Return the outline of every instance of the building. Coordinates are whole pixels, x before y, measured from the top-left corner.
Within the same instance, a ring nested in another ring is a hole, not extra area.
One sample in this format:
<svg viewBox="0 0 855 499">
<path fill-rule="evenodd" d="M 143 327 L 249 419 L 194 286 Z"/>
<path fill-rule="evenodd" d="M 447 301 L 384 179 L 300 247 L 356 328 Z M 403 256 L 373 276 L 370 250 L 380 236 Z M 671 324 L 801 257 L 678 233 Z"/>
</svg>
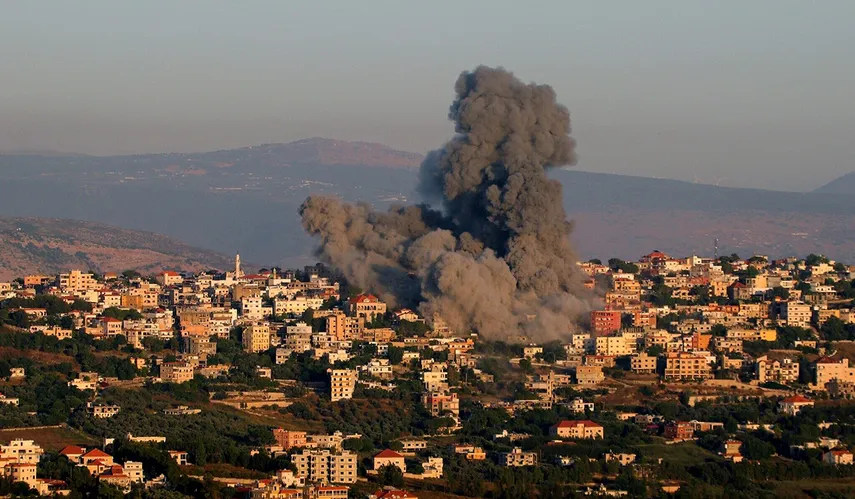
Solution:
<svg viewBox="0 0 855 499">
<path fill-rule="evenodd" d="M 712 375 L 712 370 L 707 357 L 683 352 L 671 352 L 666 355 L 666 363 L 664 375 L 666 380 L 686 380 L 709 379 Z"/>
<path fill-rule="evenodd" d="M 456 422 L 459 417 L 459 401 L 457 393 L 439 392 L 429 392 L 422 395 L 422 403 L 430 412 L 433 417 L 439 417 L 447 415 L 455 419 Z"/>
<path fill-rule="evenodd" d="M 8 445 L 0 445 L 0 462 L 5 460 L 8 461 L 20 463 L 37 464 L 44 452 L 42 448 L 32 440 L 16 439 L 11 441 Z"/>
<path fill-rule="evenodd" d="M 800 395 L 795 395 L 782 399 L 779 403 L 779 408 L 781 412 L 790 415 L 796 415 L 804 407 L 813 407 L 814 403 L 812 400 Z"/>
<path fill-rule="evenodd" d="M 635 340 L 621 336 L 600 336 L 595 339 L 595 351 L 598 356 L 624 356 L 631 355 L 635 350 Z"/>
<path fill-rule="evenodd" d="M 674 441 L 679 441 L 692 439 L 694 435 L 694 426 L 689 422 L 671 421 L 665 425 L 664 432 L 664 437 L 669 440 Z"/>
<path fill-rule="evenodd" d="M 653 374 L 656 372 L 657 364 L 657 357 L 651 356 L 643 352 L 631 357 L 631 371 L 638 374 Z"/>
<path fill-rule="evenodd" d="M 799 377 L 799 363 L 788 358 L 781 361 L 768 359 L 766 355 L 756 358 L 755 371 L 756 378 L 760 383 L 771 382 L 775 382 L 783 384 L 788 384 L 797 382 Z"/>
<path fill-rule="evenodd" d="M 590 315 L 591 325 L 592 331 L 596 334 L 606 334 L 620 331 L 622 315 L 620 311 L 613 311 L 601 310 L 599 311 L 592 311 Z"/>
<path fill-rule="evenodd" d="M 385 315 L 387 310 L 386 303 L 382 302 L 375 296 L 368 294 L 364 294 L 351 298 L 348 302 L 348 310 L 351 317 L 363 318 L 367 322 L 373 322 L 376 317 Z"/>
<path fill-rule="evenodd" d="M 601 366 L 576 366 L 576 385 L 595 385 L 604 381 L 605 377 Z"/>
<path fill-rule="evenodd" d="M 86 406 L 86 410 L 89 415 L 96 418 L 110 418 L 114 416 L 120 412 L 120 407 L 116 405 L 108 405 L 94 404 L 90 402 Z"/>
<path fill-rule="evenodd" d="M 270 326 L 267 324 L 254 324 L 244 328 L 242 335 L 242 343 L 246 351 L 250 353 L 260 353 L 268 350 L 271 346 L 270 338 L 271 338 Z"/>
<path fill-rule="evenodd" d="M 307 441 L 306 432 L 300 431 L 291 431 L 280 428 L 273 429 L 273 435 L 278 445 L 282 447 L 283 450 L 289 450 L 293 448 L 299 448 L 306 447 Z"/>
<path fill-rule="evenodd" d="M 590 439 L 603 438 L 604 434 L 604 430 L 602 426 L 590 420 L 563 420 L 550 427 L 550 435 L 561 438 Z"/>
<path fill-rule="evenodd" d="M 537 465 L 537 454 L 534 452 L 524 452 L 520 447 L 514 447 L 511 452 L 503 453 L 499 454 L 499 463 L 508 467 L 518 467 L 533 466 Z"/>
<path fill-rule="evenodd" d="M 357 461 L 358 457 L 354 452 L 344 451 L 338 454 L 326 449 L 304 449 L 299 453 L 293 454 L 291 459 L 297 470 L 297 475 L 309 482 L 324 483 L 355 483 L 357 476 Z"/>
<path fill-rule="evenodd" d="M 176 272 L 172 271 L 163 271 L 155 276 L 155 281 L 162 286 L 166 287 L 183 283 L 184 279 L 182 275 Z"/>
<path fill-rule="evenodd" d="M 184 466 L 189 464 L 188 456 L 188 452 L 173 450 L 169 450 L 168 453 L 171 459 L 172 459 L 180 466 Z"/>
<path fill-rule="evenodd" d="M 73 270 L 66 274 L 59 274 L 57 281 L 59 287 L 67 291 L 85 291 L 98 289 L 100 285 L 91 273 L 84 273 L 79 270 Z"/>
<path fill-rule="evenodd" d="M 341 341 L 351 340 L 361 338 L 366 322 L 364 317 L 349 317 L 339 311 L 338 313 L 332 314 L 326 317 L 326 329 L 329 335 Z"/>
<path fill-rule="evenodd" d="M 193 380 L 194 374 L 194 368 L 189 363 L 181 361 L 177 361 L 173 362 L 165 362 L 160 365 L 160 377 L 163 382 L 170 383 L 182 383 Z"/>
<path fill-rule="evenodd" d="M 308 488 L 307 492 L 305 497 L 309 499 L 348 499 L 350 488 L 342 486 L 314 486 Z"/>
<path fill-rule="evenodd" d="M 793 327 L 809 327 L 813 314 L 811 305 L 801 302 L 795 302 L 790 301 L 779 304 L 779 318 L 785 325 Z"/>
<path fill-rule="evenodd" d="M 571 411 L 575 413 L 582 414 L 589 411 L 594 412 L 594 402 L 586 402 L 581 398 L 576 397 L 569 403 L 565 404 Z"/>
<path fill-rule="evenodd" d="M 402 473 L 406 472 L 405 457 L 398 453 L 389 449 L 386 449 L 374 456 L 373 461 L 373 471 L 379 471 L 382 467 L 390 465 L 398 467 Z"/>
<path fill-rule="evenodd" d="M 211 341 L 209 337 L 203 336 L 188 336 L 184 338 L 186 347 L 186 351 L 191 355 L 207 358 L 208 356 L 216 355 L 217 345 L 215 342 Z"/>
<path fill-rule="evenodd" d="M 827 464 L 838 465 L 853 465 L 853 454 L 847 450 L 830 450 L 823 454 L 822 457 L 823 462 Z"/>
<path fill-rule="evenodd" d="M 330 378 L 331 398 L 333 402 L 352 398 L 355 387 L 358 377 L 357 371 L 352 369 L 329 369 Z"/>
<path fill-rule="evenodd" d="M 824 357 L 816 360 L 816 374 L 817 386 L 821 389 L 825 389 L 827 383 L 833 380 L 843 383 L 855 383 L 855 368 L 849 367 L 849 361 L 846 357 L 836 361 L 828 357 Z"/>
</svg>

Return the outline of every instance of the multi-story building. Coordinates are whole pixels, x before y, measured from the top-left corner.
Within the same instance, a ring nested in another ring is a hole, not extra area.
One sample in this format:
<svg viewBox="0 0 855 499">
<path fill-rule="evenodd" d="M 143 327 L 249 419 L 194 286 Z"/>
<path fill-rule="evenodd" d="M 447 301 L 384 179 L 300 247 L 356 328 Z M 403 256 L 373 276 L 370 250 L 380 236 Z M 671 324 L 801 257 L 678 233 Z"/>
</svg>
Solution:
<svg viewBox="0 0 855 499">
<path fill-rule="evenodd" d="M 244 296 L 240 301 L 241 318 L 248 320 L 260 320 L 264 319 L 263 306 L 263 299 L 259 296 Z"/>
<path fill-rule="evenodd" d="M 360 338 L 365 327 L 365 317 L 349 317 L 340 312 L 326 316 L 326 327 L 328 334 L 340 341 L 351 340 Z"/>
<path fill-rule="evenodd" d="M 287 325 L 285 339 L 285 347 L 293 352 L 301 353 L 312 349 L 312 336 L 313 334 L 312 327 L 303 322 L 300 322 L 294 325 L 288 326 Z"/>
<path fill-rule="evenodd" d="M 187 362 L 179 361 L 173 362 L 165 362 L 160 365 L 160 377 L 163 382 L 180 384 L 192 380 L 194 376 L 194 367 Z"/>
<path fill-rule="evenodd" d="M 600 310 L 598 311 L 592 311 L 590 315 L 591 325 L 592 331 L 596 334 L 605 334 L 618 331 L 621 327 L 621 321 L 622 315 L 620 311 L 614 311 Z"/>
<path fill-rule="evenodd" d="M 66 274 L 59 274 L 57 281 L 58 286 L 63 289 L 69 291 L 80 291 L 93 290 L 99 288 L 100 284 L 95 279 L 92 273 L 84 273 L 79 270 L 73 270 Z"/>
<path fill-rule="evenodd" d="M 385 466 L 395 466 L 399 468 L 402 473 L 406 472 L 405 457 L 401 454 L 389 449 L 387 449 L 374 456 L 373 461 L 373 470 L 378 471 Z"/>
<path fill-rule="evenodd" d="M 307 482 L 324 483 L 355 483 L 357 476 L 357 461 L 358 457 L 354 452 L 345 451 L 338 453 L 334 453 L 327 449 L 305 449 L 300 452 L 292 455 L 292 462 L 297 469 L 297 475 L 304 478 Z"/>
<path fill-rule="evenodd" d="M 330 375 L 331 399 L 334 402 L 341 400 L 351 399 L 352 398 L 358 376 L 357 371 L 352 369 L 331 369 L 328 371 Z"/>
<path fill-rule="evenodd" d="M 664 376 L 666 380 L 706 379 L 710 378 L 712 374 L 712 370 L 707 357 L 684 352 L 671 352 L 666 355 L 666 363 Z"/>
<path fill-rule="evenodd" d="M 277 317 L 297 316 L 302 315 L 306 310 L 311 309 L 315 311 L 319 310 L 323 303 L 323 298 L 318 297 L 296 296 L 292 298 L 278 298 L 274 300 L 274 312 Z"/>
<path fill-rule="evenodd" d="M 823 357 L 816 361 L 816 372 L 817 388 L 824 389 L 827 383 L 833 380 L 836 380 L 841 383 L 855 383 L 855 368 L 849 366 L 849 361 L 846 357 L 836 361 L 827 357 Z"/>
<path fill-rule="evenodd" d="M 563 420 L 550 427 L 550 435 L 562 438 L 589 439 L 603 438 L 604 434 L 604 430 L 602 426 L 590 420 Z"/>
<path fill-rule="evenodd" d="M 631 355 L 635 350 L 635 343 L 634 339 L 621 336 L 601 336 L 596 338 L 596 355 L 617 356 L 622 356 Z"/>
<path fill-rule="evenodd" d="M 671 421 L 665 425 L 664 432 L 664 437 L 669 440 L 674 441 L 679 441 L 691 439 L 694 434 L 694 427 L 690 422 L 678 421 Z"/>
<path fill-rule="evenodd" d="M 37 464 L 44 452 L 42 448 L 32 440 L 16 439 L 11 441 L 8 445 L 0 445 L 0 462 L 4 461 L 22 463 Z"/>
<path fill-rule="evenodd" d="M 307 441 L 306 432 L 300 431 L 291 431 L 280 428 L 273 429 L 273 435 L 278 445 L 282 447 L 285 450 L 289 450 L 293 448 L 301 448 L 307 446 Z"/>
<path fill-rule="evenodd" d="M 250 353 L 258 353 L 266 351 L 270 348 L 271 344 L 270 337 L 271 337 L 270 326 L 267 324 L 254 324 L 244 328 L 242 336 L 242 343 L 246 351 Z"/>
<path fill-rule="evenodd" d="M 813 314 L 811 305 L 801 302 L 786 301 L 779 305 L 779 318 L 785 325 L 793 327 L 809 327 Z"/>
<path fill-rule="evenodd" d="M 601 366 L 576 366 L 576 384 L 581 385 L 593 385 L 598 384 L 604 381 L 605 377 Z"/>
<path fill-rule="evenodd" d="M 640 374 L 652 374 L 656 372 L 657 364 L 657 357 L 649 355 L 643 352 L 631 357 L 631 368 L 632 372 Z"/>
<path fill-rule="evenodd" d="M 386 304 L 373 295 L 367 294 L 362 294 L 350 299 L 348 302 L 349 315 L 353 317 L 364 318 L 366 322 L 372 322 L 377 316 L 381 316 L 385 314 L 387 310 Z"/>
<path fill-rule="evenodd" d="M 524 452 L 520 447 L 514 447 L 511 452 L 501 453 L 499 457 L 500 464 L 509 467 L 537 466 L 537 454 L 534 452 Z"/>
<path fill-rule="evenodd" d="M 429 392 L 422 395 L 422 403 L 430 412 L 433 417 L 439 417 L 443 415 L 449 415 L 456 420 L 459 418 L 459 399 L 456 393 L 444 392 Z"/>
<path fill-rule="evenodd" d="M 199 336 L 190 336 L 188 337 L 184 337 L 186 347 L 186 351 L 191 355 L 203 357 L 211 356 L 216 354 L 217 346 L 215 342 L 211 341 L 209 337 Z"/>
<path fill-rule="evenodd" d="M 755 371 L 756 378 L 761 384 L 770 381 L 785 384 L 793 383 L 799 380 L 799 363 L 787 358 L 780 361 L 768 359 L 766 355 L 756 358 Z"/>
</svg>

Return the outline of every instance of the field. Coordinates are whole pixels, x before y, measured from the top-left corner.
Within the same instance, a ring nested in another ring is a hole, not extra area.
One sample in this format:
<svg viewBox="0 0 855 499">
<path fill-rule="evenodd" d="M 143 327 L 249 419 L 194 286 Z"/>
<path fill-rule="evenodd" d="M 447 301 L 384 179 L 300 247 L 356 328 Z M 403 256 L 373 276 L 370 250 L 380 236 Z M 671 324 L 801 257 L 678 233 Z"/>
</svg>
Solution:
<svg viewBox="0 0 855 499">
<path fill-rule="evenodd" d="M 720 458 L 714 454 L 698 446 L 692 442 L 684 442 L 675 444 L 667 445 L 663 443 L 648 444 L 640 445 L 639 448 L 640 453 L 648 460 L 661 458 L 687 466 L 699 464 L 711 459 L 718 460 Z"/>
<path fill-rule="evenodd" d="M 35 440 L 43 449 L 48 450 L 57 451 L 68 445 L 77 445 L 85 447 L 91 447 L 101 444 L 98 440 L 81 432 L 70 428 L 65 425 L 57 425 L 59 426 L 28 428 L 6 429 L 0 429 L 0 442 L 5 443 L 15 439 Z"/>
</svg>

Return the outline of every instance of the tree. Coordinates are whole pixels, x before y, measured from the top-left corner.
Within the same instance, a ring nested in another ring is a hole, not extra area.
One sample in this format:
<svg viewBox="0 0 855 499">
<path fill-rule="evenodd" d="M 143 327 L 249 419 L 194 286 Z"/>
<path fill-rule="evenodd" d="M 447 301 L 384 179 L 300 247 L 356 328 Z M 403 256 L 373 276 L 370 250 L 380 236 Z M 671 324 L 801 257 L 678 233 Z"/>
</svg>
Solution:
<svg viewBox="0 0 855 499">
<path fill-rule="evenodd" d="M 788 300 L 790 296 L 789 290 L 780 286 L 776 286 L 771 289 L 770 294 L 770 298 L 775 299 Z"/>
<path fill-rule="evenodd" d="M 388 464 L 381 467 L 378 473 L 378 480 L 381 485 L 385 486 L 402 487 L 404 484 L 404 478 L 402 472 L 398 466 L 392 464 Z"/>
<path fill-rule="evenodd" d="M 392 346 L 388 346 L 387 357 L 390 363 L 394 365 L 400 364 L 403 359 L 404 349 L 400 347 Z"/>
</svg>

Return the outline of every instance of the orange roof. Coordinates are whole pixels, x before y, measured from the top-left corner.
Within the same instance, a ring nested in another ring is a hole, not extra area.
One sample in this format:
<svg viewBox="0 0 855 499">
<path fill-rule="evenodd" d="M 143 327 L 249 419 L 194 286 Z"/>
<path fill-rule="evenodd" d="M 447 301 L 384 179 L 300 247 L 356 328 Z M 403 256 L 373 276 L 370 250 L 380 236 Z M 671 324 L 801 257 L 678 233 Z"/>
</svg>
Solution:
<svg viewBox="0 0 855 499">
<path fill-rule="evenodd" d="M 568 428 L 575 427 L 581 425 L 585 427 L 596 428 L 600 428 L 602 426 L 590 420 L 562 420 L 552 427 L 561 428 Z"/>
<path fill-rule="evenodd" d="M 350 299 L 349 301 L 352 303 L 364 303 L 377 302 L 380 300 L 376 296 L 369 294 L 362 294 L 357 296 Z"/>
<path fill-rule="evenodd" d="M 63 456 L 73 455 L 83 455 L 85 451 L 83 448 L 73 445 L 68 445 L 58 452 Z"/>
<path fill-rule="evenodd" d="M 118 319 L 111 317 L 103 317 L 99 320 L 102 322 L 111 323 L 123 322 Z"/>
<path fill-rule="evenodd" d="M 812 400 L 809 399 L 801 395 L 797 395 L 789 397 L 788 397 L 782 400 L 781 403 L 812 403 Z"/>
<path fill-rule="evenodd" d="M 93 449 L 84 454 L 84 457 L 89 458 L 113 457 L 108 454 L 98 449 Z"/>
<path fill-rule="evenodd" d="M 373 457 L 378 458 L 401 458 L 404 456 L 392 450 L 388 449 L 386 449 L 381 452 L 375 456 Z"/>
</svg>

